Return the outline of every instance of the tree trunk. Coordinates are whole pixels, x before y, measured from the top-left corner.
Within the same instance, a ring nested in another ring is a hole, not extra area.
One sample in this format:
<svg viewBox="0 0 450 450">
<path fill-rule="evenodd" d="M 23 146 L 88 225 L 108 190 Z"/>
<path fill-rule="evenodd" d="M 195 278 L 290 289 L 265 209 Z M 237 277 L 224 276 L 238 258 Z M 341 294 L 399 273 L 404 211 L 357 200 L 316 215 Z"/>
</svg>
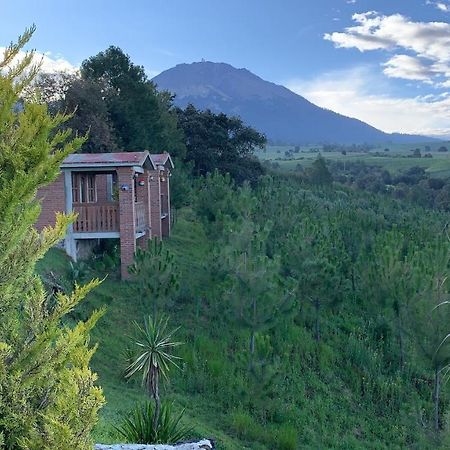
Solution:
<svg viewBox="0 0 450 450">
<path fill-rule="evenodd" d="M 434 427 L 436 432 L 440 431 L 439 430 L 439 412 L 440 390 L 440 384 L 441 380 L 439 367 L 438 369 L 436 366 L 435 370 L 434 379 L 434 390 L 433 394 L 434 408 Z"/>
<path fill-rule="evenodd" d="M 399 342 L 400 358 L 400 370 L 403 372 L 405 362 L 404 347 L 404 343 L 402 325 L 402 324 L 400 312 L 399 310 L 397 314 L 398 328 L 398 338 Z"/>
<path fill-rule="evenodd" d="M 161 408 L 161 403 L 159 393 L 159 372 L 158 368 L 152 368 L 153 373 L 151 376 L 152 381 L 151 382 L 151 391 L 152 395 L 155 405 L 155 410 L 153 420 L 153 428 L 155 432 L 158 428 Z"/>
<path fill-rule="evenodd" d="M 315 338 L 317 342 L 319 342 L 321 337 L 320 332 L 320 300 L 318 299 L 317 298 L 314 302 L 315 309 L 316 313 L 315 330 Z"/>
<path fill-rule="evenodd" d="M 253 355 L 255 351 L 255 334 L 254 330 L 251 331 L 250 342 L 250 351 L 251 355 Z"/>
<path fill-rule="evenodd" d="M 255 351 L 255 332 L 257 316 L 257 301 L 255 296 L 253 297 L 252 308 L 252 315 L 253 319 L 252 322 L 252 326 L 250 342 L 250 352 L 252 356 L 252 360 L 253 359 L 253 355 Z"/>
<path fill-rule="evenodd" d="M 351 281 L 353 295 L 356 291 L 356 289 L 355 274 L 354 267 L 352 264 L 351 273 Z"/>
</svg>

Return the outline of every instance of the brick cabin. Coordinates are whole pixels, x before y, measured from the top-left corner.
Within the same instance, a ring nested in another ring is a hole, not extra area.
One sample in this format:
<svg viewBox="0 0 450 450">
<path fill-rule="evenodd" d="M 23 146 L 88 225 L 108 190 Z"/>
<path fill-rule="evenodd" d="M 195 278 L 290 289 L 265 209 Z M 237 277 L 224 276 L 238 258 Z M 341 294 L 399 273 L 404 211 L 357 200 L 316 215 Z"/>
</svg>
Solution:
<svg viewBox="0 0 450 450">
<path fill-rule="evenodd" d="M 147 240 L 153 237 L 163 238 L 170 235 L 171 221 L 169 180 L 174 164 L 169 154 L 152 154 L 145 151 L 139 152 L 105 153 L 95 154 L 72 154 L 65 159 L 61 166 L 61 174 L 53 183 L 40 189 L 36 197 L 41 200 L 42 210 L 36 228 L 41 231 L 44 226 L 54 225 L 56 212 L 69 213 L 73 211 L 78 214 L 76 221 L 68 228 L 64 243 L 64 247 L 68 255 L 75 261 L 84 254 L 100 239 L 120 239 L 121 269 L 122 278 L 128 278 L 127 268 L 133 261 L 136 245 L 146 246 Z"/>
</svg>

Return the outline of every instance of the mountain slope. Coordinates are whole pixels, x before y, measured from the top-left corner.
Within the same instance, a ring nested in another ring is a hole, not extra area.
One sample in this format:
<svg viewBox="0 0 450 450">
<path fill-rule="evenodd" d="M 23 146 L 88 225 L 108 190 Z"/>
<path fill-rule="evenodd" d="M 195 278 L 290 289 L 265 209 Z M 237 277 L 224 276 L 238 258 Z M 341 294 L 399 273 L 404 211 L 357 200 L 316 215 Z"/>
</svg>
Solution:
<svg viewBox="0 0 450 450">
<path fill-rule="evenodd" d="M 284 87 L 264 80 L 245 69 L 237 69 L 226 63 L 200 62 L 189 64 L 181 64 L 161 73 L 153 79 L 160 89 L 168 90 L 176 94 L 175 103 L 182 108 L 191 103 L 199 109 L 210 109 L 214 112 L 223 112 L 230 115 L 238 115 L 247 123 L 265 133 L 270 140 L 276 142 L 294 144 L 316 143 L 413 142 L 431 139 L 418 136 L 385 133 L 357 119 L 350 118 L 319 107 Z"/>
</svg>

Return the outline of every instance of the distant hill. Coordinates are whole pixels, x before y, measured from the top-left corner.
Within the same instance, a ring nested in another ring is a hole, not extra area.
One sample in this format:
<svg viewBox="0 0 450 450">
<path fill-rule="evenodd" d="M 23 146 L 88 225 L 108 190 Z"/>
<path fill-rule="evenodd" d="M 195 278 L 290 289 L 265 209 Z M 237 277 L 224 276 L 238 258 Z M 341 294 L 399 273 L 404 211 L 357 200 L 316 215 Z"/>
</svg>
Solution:
<svg viewBox="0 0 450 450">
<path fill-rule="evenodd" d="M 434 139 L 421 136 L 385 133 L 357 119 L 347 117 L 315 105 L 299 95 L 282 86 L 264 80 L 246 69 L 237 69 L 226 63 L 200 62 L 189 64 L 181 64 L 163 72 L 153 79 L 160 89 L 168 90 L 176 94 L 175 103 L 182 108 L 191 103 L 199 109 L 210 109 L 214 112 L 223 112 L 230 115 L 238 115 L 248 124 L 265 133 L 270 141 L 281 143 L 296 144 L 319 143 L 338 143 L 342 144 L 359 143 L 374 143 L 387 142 L 397 143 L 429 141 Z"/>
</svg>

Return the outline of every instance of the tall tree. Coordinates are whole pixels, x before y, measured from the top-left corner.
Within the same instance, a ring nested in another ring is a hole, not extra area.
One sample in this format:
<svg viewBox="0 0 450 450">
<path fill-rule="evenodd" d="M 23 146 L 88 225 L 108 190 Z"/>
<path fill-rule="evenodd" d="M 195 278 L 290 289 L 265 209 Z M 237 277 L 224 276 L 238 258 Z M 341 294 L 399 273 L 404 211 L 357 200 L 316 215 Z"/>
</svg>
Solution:
<svg viewBox="0 0 450 450">
<path fill-rule="evenodd" d="M 117 136 L 119 147 L 126 151 L 150 150 L 154 152 L 168 151 L 174 156 L 183 156 L 184 152 L 183 136 L 177 125 L 177 119 L 175 113 L 172 109 L 172 96 L 166 92 L 158 92 L 154 83 L 148 80 L 143 67 L 133 64 L 130 59 L 120 48 L 111 46 L 106 50 L 90 58 L 82 63 L 81 70 L 81 75 L 83 79 L 92 81 L 101 85 L 112 123 Z"/>
<path fill-rule="evenodd" d="M 247 180 L 253 182 L 263 173 L 263 168 L 254 155 L 254 151 L 259 148 L 263 148 L 266 143 L 266 137 L 254 129 L 246 125 L 237 117 L 231 117 L 222 113 L 215 114 L 209 110 L 205 111 L 197 110 L 193 105 L 188 105 L 185 110 L 177 109 L 180 126 L 183 130 L 186 137 L 186 160 L 193 162 L 195 175 L 205 175 L 216 170 L 224 174 L 228 173 L 236 182 L 241 183 Z"/>
<path fill-rule="evenodd" d="M 45 73 L 38 76 L 36 83 L 40 91 L 40 99 L 47 104 L 52 114 L 70 112 L 71 116 L 63 126 L 64 129 L 70 128 L 83 135 L 89 133 L 87 138 L 80 150 L 87 153 L 98 153 L 118 151 L 118 142 L 108 109 L 102 84 L 95 81 L 83 79 L 77 76 L 64 73 Z"/>
<path fill-rule="evenodd" d="M 8 449 L 53 450 L 77 449 L 82 450 L 92 449 L 90 433 L 97 419 L 97 412 L 103 403 L 102 390 L 95 386 L 96 375 L 89 370 L 89 362 L 95 350 L 88 345 L 90 331 L 102 312 L 96 312 L 85 322 L 80 322 L 74 327 L 68 326 L 64 318 L 99 281 L 94 281 L 83 287 L 77 286 L 72 295 L 59 294 L 53 299 L 48 296 L 39 277 L 34 273 L 35 265 L 48 249 L 63 238 L 66 227 L 73 217 L 58 215 L 55 228 L 46 228 L 40 235 L 33 226 L 40 212 L 40 206 L 35 197 L 38 188 L 53 181 L 58 175 L 61 162 L 67 155 L 82 145 L 84 138 L 70 139 L 70 130 L 61 131 L 61 127 L 69 117 L 59 114 L 49 115 L 46 105 L 40 104 L 37 95 L 27 94 L 27 100 L 22 99 L 25 90 L 29 89 L 39 67 L 32 65 L 33 54 L 29 53 L 17 63 L 13 62 L 34 31 L 34 26 L 20 37 L 17 44 L 10 44 L 0 62 L 0 314 L 0 447 Z M 15 108 L 20 100 L 23 108 Z"/>
<path fill-rule="evenodd" d="M 249 350 L 251 357 L 250 363 L 252 367 L 257 334 L 271 329 L 287 317 L 293 309 L 293 301 L 290 280 L 280 277 L 280 261 L 279 257 L 269 258 L 266 254 L 265 248 L 270 229 L 270 223 L 263 229 L 247 220 L 243 220 L 233 225 L 234 231 L 230 231 L 228 240 L 229 244 L 223 248 L 223 261 L 229 272 L 227 290 L 236 319 L 249 331 Z"/>
<path fill-rule="evenodd" d="M 313 163 L 311 167 L 308 172 L 308 176 L 310 180 L 313 184 L 320 185 L 324 186 L 331 185 L 332 181 L 332 176 L 326 164 L 325 160 L 321 154 L 319 154 Z"/>
</svg>

